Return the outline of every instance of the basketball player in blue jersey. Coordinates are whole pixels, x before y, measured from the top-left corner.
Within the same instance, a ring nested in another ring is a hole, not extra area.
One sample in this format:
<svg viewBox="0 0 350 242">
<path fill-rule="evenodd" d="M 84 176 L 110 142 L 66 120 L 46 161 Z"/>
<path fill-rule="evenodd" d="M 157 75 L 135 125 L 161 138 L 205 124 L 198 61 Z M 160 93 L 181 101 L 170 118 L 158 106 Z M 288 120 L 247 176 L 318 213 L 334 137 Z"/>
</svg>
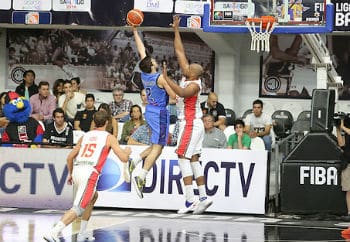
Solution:
<svg viewBox="0 0 350 242">
<path fill-rule="evenodd" d="M 141 72 L 141 77 L 144 88 L 145 88 L 148 102 L 145 112 L 145 118 L 152 131 L 150 142 L 153 143 L 135 159 L 129 161 L 125 171 L 126 174 L 124 176 L 126 181 L 132 180 L 134 186 L 139 197 L 143 199 L 143 190 L 145 183 L 145 179 L 149 171 L 161 153 L 163 148 L 167 144 L 169 126 L 170 120 L 167 108 L 169 97 L 176 98 L 175 94 L 169 86 L 162 74 L 157 72 L 158 64 L 152 57 L 146 54 L 146 49 L 137 31 L 136 26 L 133 26 L 133 32 L 137 49 L 141 58 L 139 65 Z M 144 162 L 141 173 L 139 175 L 132 178 L 132 173 L 136 165 L 142 161 L 144 159 Z"/>
</svg>

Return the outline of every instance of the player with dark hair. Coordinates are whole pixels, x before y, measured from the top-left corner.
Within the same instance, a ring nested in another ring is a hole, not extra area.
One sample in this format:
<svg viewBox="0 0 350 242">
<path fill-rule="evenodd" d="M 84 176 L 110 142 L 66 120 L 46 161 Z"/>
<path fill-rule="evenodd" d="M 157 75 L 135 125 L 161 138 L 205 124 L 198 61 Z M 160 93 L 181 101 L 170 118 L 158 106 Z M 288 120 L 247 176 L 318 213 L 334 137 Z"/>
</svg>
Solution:
<svg viewBox="0 0 350 242">
<path fill-rule="evenodd" d="M 47 241 L 60 241 L 58 234 L 68 225 L 74 221 L 77 217 L 82 216 L 81 227 L 78 236 L 78 241 L 93 240 L 94 238 L 86 230 L 87 224 L 90 218 L 92 210 L 98 196 L 96 189 L 97 182 L 110 150 L 112 149 L 113 151 L 122 162 L 127 162 L 131 151 L 129 147 L 122 149 L 119 145 L 116 137 L 112 135 L 105 130 L 108 123 L 108 116 L 106 112 L 102 111 L 97 111 L 94 115 L 94 122 L 96 126 L 95 130 L 89 131 L 81 137 L 77 144 L 67 157 L 67 165 L 69 173 L 68 178 L 68 184 L 74 184 L 76 193 L 72 208 L 66 212 L 60 220 L 50 231 L 44 238 Z"/>
<path fill-rule="evenodd" d="M 168 133 L 170 120 L 169 119 L 169 113 L 167 109 L 167 105 L 169 101 L 169 95 L 175 98 L 175 94 L 170 88 L 162 74 L 157 72 L 158 64 L 151 56 L 146 55 L 146 48 L 139 35 L 136 26 L 133 26 L 133 31 L 137 49 L 141 59 L 139 66 L 141 70 L 141 77 L 143 85 L 146 90 L 148 103 L 146 107 L 145 118 L 152 132 L 151 137 L 151 141 L 152 145 L 142 152 L 139 157 L 130 162 L 126 170 L 127 174 L 124 175 L 127 181 L 129 176 L 131 180 L 131 175 L 136 165 L 145 159 L 141 173 L 132 179 L 133 184 L 135 185 L 136 191 L 140 198 L 143 198 L 143 191 L 146 176 L 153 165 L 161 153 L 163 148 L 167 143 Z"/>
</svg>

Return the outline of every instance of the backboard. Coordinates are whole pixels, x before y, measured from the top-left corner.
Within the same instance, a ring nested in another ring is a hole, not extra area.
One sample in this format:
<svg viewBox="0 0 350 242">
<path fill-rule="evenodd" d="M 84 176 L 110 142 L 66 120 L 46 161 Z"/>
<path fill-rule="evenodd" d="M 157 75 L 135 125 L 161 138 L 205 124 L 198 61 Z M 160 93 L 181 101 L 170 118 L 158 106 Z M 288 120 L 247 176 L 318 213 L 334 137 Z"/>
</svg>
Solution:
<svg viewBox="0 0 350 242">
<path fill-rule="evenodd" d="M 333 22 L 334 8 L 330 0 L 324 1 L 326 0 L 211 0 L 211 5 L 205 5 L 203 19 L 203 30 L 206 32 L 248 32 L 245 22 L 246 18 L 266 16 L 275 16 L 278 24 L 272 33 L 322 33 L 331 32 L 333 28 Z"/>
</svg>

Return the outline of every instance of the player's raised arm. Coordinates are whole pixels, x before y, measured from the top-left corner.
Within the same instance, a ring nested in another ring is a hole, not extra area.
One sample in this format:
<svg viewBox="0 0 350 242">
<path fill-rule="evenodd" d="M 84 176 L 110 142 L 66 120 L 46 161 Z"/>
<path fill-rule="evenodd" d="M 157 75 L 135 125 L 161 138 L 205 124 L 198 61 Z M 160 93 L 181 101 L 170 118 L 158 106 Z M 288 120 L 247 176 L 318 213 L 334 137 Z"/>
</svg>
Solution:
<svg viewBox="0 0 350 242">
<path fill-rule="evenodd" d="M 118 141 L 116 137 L 112 135 L 109 135 L 108 137 L 108 141 L 107 141 L 113 151 L 122 162 L 126 163 L 129 159 L 129 157 L 131 153 L 131 149 L 128 147 L 127 147 L 124 149 L 122 149 L 119 145 Z"/>
<path fill-rule="evenodd" d="M 163 63 L 162 66 L 162 74 L 159 76 L 158 81 L 158 85 L 159 85 L 165 89 L 170 98 L 175 99 L 176 99 L 176 94 L 172 88 L 169 85 L 166 80 L 167 77 L 168 79 L 167 72 L 167 67 L 166 63 Z"/>
<path fill-rule="evenodd" d="M 172 26 L 174 30 L 174 43 L 175 53 L 177 57 L 178 61 L 178 62 L 183 73 L 186 77 L 188 74 L 189 64 L 185 54 L 185 52 L 181 37 L 179 30 L 180 17 L 178 15 L 174 15 L 176 16 L 173 16 L 173 21 Z"/>
<path fill-rule="evenodd" d="M 141 60 L 146 57 L 146 50 L 142 40 L 140 37 L 136 26 L 132 26 L 134 37 L 137 49 L 139 53 Z"/>
</svg>

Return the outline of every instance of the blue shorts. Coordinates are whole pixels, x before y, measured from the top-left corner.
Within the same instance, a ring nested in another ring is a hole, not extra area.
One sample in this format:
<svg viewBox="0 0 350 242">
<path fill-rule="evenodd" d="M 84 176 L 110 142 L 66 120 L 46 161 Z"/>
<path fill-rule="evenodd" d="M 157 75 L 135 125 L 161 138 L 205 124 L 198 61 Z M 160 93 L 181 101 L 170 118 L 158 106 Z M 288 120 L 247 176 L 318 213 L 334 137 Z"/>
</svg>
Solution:
<svg viewBox="0 0 350 242">
<path fill-rule="evenodd" d="M 165 146 L 167 143 L 170 119 L 169 118 L 169 113 L 166 107 L 159 107 L 148 105 L 146 106 L 145 117 L 146 121 L 151 129 L 152 132 L 150 140 L 152 144 L 157 144 Z"/>
</svg>

